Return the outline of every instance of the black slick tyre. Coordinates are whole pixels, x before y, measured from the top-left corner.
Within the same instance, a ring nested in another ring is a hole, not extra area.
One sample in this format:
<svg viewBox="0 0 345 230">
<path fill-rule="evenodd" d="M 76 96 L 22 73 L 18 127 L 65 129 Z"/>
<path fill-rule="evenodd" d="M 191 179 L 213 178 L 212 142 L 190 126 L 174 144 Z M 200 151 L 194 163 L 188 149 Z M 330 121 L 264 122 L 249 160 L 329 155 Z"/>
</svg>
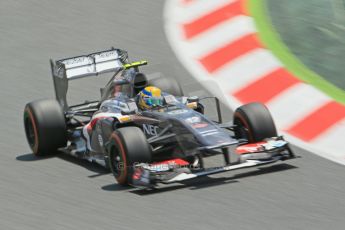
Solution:
<svg viewBox="0 0 345 230">
<path fill-rule="evenodd" d="M 277 130 L 272 117 L 269 111 L 265 105 L 261 103 L 255 102 L 253 103 L 245 104 L 236 109 L 234 115 L 234 125 L 236 125 L 235 132 L 235 136 L 239 139 L 241 138 L 248 139 L 249 143 L 259 142 L 267 138 L 273 137 L 277 137 Z"/>
<path fill-rule="evenodd" d="M 55 152 L 58 148 L 66 146 L 67 142 L 67 136 L 65 119 L 63 111 L 59 104 L 56 100 L 46 99 L 31 102 L 26 105 L 24 111 L 24 126 L 27 139 L 30 147 L 35 155 L 40 156 L 46 155 Z"/>
<path fill-rule="evenodd" d="M 109 165 L 112 172 L 118 184 L 125 185 L 131 183 L 131 179 L 133 174 L 134 168 L 133 166 L 137 163 L 150 163 L 152 158 L 151 148 L 147 141 L 146 137 L 142 131 L 137 127 L 124 127 L 118 129 L 112 133 L 108 147 L 109 161 Z"/>
</svg>

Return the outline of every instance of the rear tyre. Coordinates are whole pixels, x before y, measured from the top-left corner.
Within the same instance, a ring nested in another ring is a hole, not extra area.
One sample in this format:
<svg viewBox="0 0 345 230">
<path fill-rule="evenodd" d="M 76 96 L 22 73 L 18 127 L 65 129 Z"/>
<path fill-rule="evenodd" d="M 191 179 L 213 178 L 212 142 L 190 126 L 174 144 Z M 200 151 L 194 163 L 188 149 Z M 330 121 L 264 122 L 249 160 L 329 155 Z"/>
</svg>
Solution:
<svg viewBox="0 0 345 230">
<path fill-rule="evenodd" d="M 175 96 L 184 96 L 183 93 L 182 89 L 178 82 L 176 80 L 167 78 L 159 77 L 160 78 L 149 79 L 148 81 L 148 85 L 157 87 L 159 88 L 164 92 L 171 94 Z"/>
<path fill-rule="evenodd" d="M 44 99 L 28 103 L 25 107 L 24 112 L 24 126 L 27 139 L 30 147 L 35 155 L 40 156 L 46 155 L 54 152 L 61 147 L 65 147 L 67 143 L 67 139 L 66 126 L 64 114 L 62 109 L 59 103 L 55 100 L 48 99 Z"/>
<path fill-rule="evenodd" d="M 150 163 L 152 158 L 151 148 L 147 141 L 146 137 L 143 132 L 139 128 L 135 127 L 123 127 L 125 128 L 120 128 L 113 132 L 110 138 L 110 142 L 108 147 L 109 161 L 109 165 L 112 172 L 117 182 L 122 185 L 130 184 L 132 180 L 132 176 L 134 171 L 134 165 L 137 163 Z"/>
<path fill-rule="evenodd" d="M 267 138 L 273 137 L 277 136 L 277 131 L 274 122 L 270 113 L 266 106 L 261 103 L 254 102 L 256 103 L 252 103 L 246 104 L 236 109 L 234 116 L 234 125 L 236 125 L 235 134 L 236 138 L 241 138 L 248 139 L 249 143 L 259 142 Z"/>
</svg>

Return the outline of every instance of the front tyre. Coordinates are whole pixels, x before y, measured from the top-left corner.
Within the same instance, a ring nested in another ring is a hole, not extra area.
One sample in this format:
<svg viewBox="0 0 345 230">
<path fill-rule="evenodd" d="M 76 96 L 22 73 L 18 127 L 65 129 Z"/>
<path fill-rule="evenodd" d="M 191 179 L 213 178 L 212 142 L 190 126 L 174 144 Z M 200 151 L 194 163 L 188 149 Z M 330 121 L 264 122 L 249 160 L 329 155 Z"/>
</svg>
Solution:
<svg viewBox="0 0 345 230">
<path fill-rule="evenodd" d="M 32 150 L 34 155 L 41 156 L 54 152 L 61 147 L 65 147 L 67 143 L 67 135 L 65 119 L 63 111 L 59 104 L 56 100 L 46 99 L 31 102 L 26 105 L 24 111 L 24 126 L 27 139 L 29 145 Z"/>
<path fill-rule="evenodd" d="M 234 116 L 235 134 L 236 138 L 241 139 L 239 138 L 247 139 L 251 143 L 258 142 L 268 138 L 277 136 L 277 132 L 272 116 L 267 108 L 264 104 L 255 102 L 256 103 L 251 103 L 243 105 L 236 109 Z"/>
<path fill-rule="evenodd" d="M 137 163 L 150 163 L 152 158 L 151 148 L 147 141 L 146 137 L 143 132 L 139 128 L 135 127 L 126 127 L 118 129 L 112 133 L 108 147 L 109 161 L 109 165 L 112 172 L 117 182 L 122 185 L 130 184 L 132 180 L 132 176 L 134 171 L 134 165 Z"/>
</svg>

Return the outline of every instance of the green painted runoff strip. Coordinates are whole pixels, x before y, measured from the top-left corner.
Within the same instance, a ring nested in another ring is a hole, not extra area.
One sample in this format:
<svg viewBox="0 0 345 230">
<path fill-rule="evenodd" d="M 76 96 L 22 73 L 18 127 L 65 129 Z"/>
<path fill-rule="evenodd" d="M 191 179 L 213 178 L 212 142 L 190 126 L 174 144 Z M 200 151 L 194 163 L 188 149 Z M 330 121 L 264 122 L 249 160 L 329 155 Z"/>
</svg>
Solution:
<svg viewBox="0 0 345 230">
<path fill-rule="evenodd" d="M 309 69 L 291 53 L 289 49 L 283 42 L 279 35 L 274 28 L 268 15 L 269 15 L 265 0 L 248 0 L 247 5 L 248 9 L 250 13 L 253 17 L 255 21 L 257 28 L 259 32 L 259 36 L 264 45 L 273 52 L 273 53 L 284 65 L 291 73 L 302 81 L 312 85 L 325 93 L 331 97 L 335 100 L 345 105 L 345 92 L 341 89 L 330 83 L 320 76 L 314 72 Z"/>
</svg>

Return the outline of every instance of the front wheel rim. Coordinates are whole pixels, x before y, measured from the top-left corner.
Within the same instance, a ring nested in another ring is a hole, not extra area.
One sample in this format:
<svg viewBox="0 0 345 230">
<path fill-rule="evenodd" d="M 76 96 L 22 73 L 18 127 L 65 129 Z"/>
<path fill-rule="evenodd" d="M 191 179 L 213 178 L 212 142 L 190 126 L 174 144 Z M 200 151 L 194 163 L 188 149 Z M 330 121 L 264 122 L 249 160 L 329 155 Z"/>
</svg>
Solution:
<svg viewBox="0 0 345 230">
<path fill-rule="evenodd" d="M 247 139 L 249 142 L 249 139 L 250 137 L 248 128 L 240 121 L 242 120 L 236 119 L 235 118 L 234 123 L 237 127 L 236 126 L 237 132 L 238 137 L 236 138 L 240 138 Z"/>
<path fill-rule="evenodd" d="M 122 174 L 121 166 L 123 165 L 123 161 L 121 159 L 120 154 L 118 150 L 114 145 L 111 150 L 112 157 L 111 162 L 113 170 L 114 176 L 117 178 L 121 176 Z"/>
</svg>

